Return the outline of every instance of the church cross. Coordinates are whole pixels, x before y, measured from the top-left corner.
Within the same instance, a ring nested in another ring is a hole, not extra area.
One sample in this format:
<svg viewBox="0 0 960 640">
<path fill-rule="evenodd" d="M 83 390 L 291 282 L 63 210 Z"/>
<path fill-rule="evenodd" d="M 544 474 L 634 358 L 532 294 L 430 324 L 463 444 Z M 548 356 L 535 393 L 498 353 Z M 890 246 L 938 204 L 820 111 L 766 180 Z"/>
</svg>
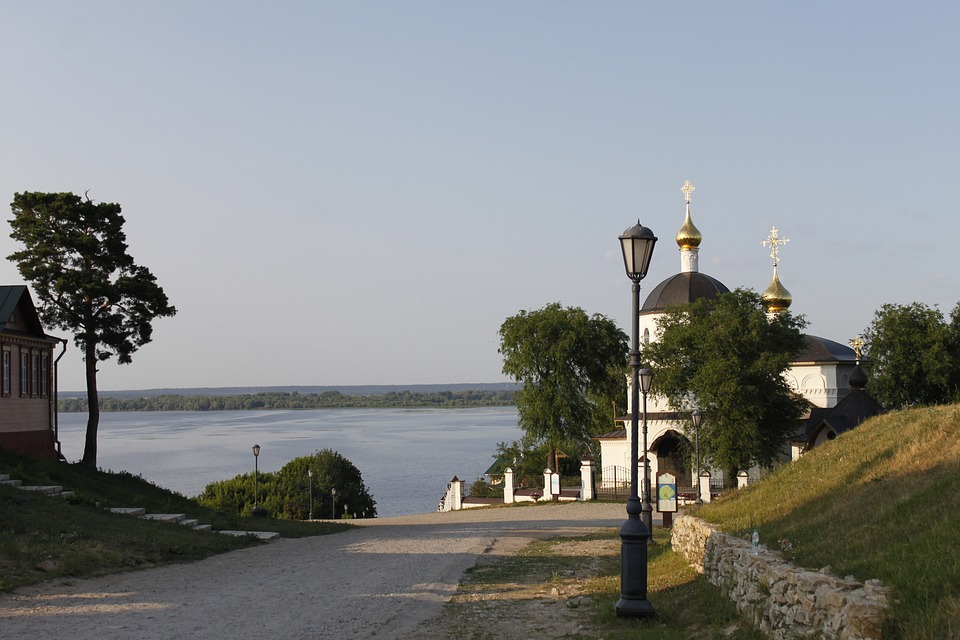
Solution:
<svg viewBox="0 0 960 640">
<path fill-rule="evenodd" d="M 773 227 L 768 238 L 762 241 L 760 245 L 772 247 L 770 256 L 774 261 L 774 268 L 779 264 L 779 248 L 789 242 L 788 238 L 780 237 L 779 233 L 776 227 Z"/>
<path fill-rule="evenodd" d="M 861 362 L 863 349 L 865 345 L 865 343 L 859 335 L 849 342 L 850 346 L 852 346 L 854 350 L 857 363 Z"/>
<path fill-rule="evenodd" d="M 681 190 L 684 194 L 686 204 L 690 204 L 691 200 L 691 195 L 695 188 L 692 184 L 688 178 L 685 182 Z"/>
</svg>

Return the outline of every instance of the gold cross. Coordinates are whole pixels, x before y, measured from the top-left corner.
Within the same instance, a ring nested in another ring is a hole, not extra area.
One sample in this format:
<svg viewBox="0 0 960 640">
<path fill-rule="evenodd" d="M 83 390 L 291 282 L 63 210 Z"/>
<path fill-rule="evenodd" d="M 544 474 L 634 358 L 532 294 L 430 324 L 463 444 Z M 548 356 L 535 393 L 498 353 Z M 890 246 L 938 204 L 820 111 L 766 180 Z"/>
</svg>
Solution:
<svg viewBox="0 0 960 640">
<path fill-rule="evenodd" d="M 849 342 L 850 346 L 852 346 L 855 352 L 856 361 L 859 364 L 862 358 L 862 354 L 865 343 L 859 335 Z"/>
<path fill-rule="evenodd" d="M 770 234 L 767 239 L 762 241 L 760 245 L 771 247 L 771 258 L 773 258 L 775 267 L 779 264 L 779 248 L 789 242 L 789 239 L 781 237 L 776 227 L 773 227 Z"/>
<path fill-rule="evenodd" d="M 688 178 L 685 182 L 681 190 L 684 194 L 686 204 L 689 204 L 691 200 L 691 195 L 695 188 L 692 184 Z"/>
</svg>

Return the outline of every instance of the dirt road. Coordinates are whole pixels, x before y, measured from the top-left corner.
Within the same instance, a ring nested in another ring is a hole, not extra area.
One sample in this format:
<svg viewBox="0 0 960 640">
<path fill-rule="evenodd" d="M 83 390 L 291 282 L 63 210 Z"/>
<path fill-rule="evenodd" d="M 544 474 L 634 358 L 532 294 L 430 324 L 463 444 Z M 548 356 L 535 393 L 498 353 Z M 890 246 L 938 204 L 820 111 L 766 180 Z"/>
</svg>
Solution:
<svg viewBox="0 0 960 640">
<path fill-rule="evenodd" d="M 619 527 L 626 515 L 622 504 L 570 503 L 532 507 L 484 509 L 358 521 L 361 526 L 342 534 L 286 540 L 217 556 L 196 563 L 163 567 L 64 584 L 43 585 L 0 596 L 0 638 L 65 638 L 69 640 L 153 640 L 194 637 L 202 640 L 268 638 L 275 640 L 318 638 L 401 638 L 414 632 L 418 624 L 434 615 L 454 591 L 461 575 L 483 553 L 510 553 L 537 537 L 578 534 L 597 528 Z"/>
</svg>

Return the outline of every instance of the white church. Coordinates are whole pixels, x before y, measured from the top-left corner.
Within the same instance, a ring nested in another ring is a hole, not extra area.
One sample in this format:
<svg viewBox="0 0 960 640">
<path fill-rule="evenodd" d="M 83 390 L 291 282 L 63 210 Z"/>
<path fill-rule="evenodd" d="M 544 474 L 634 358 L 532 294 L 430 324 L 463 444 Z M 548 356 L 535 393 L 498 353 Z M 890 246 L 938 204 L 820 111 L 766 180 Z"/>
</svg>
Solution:
<svg viewBox="0 0 960 640">
<path fill-rule="evenodd" d="M 866 377 L 859 365 L 860 345 L 859 339 L 852 342 L 854 348 L 818 336 L 805 335 L 806 347 L 785 373 L 790 386 L 809 402 L 809 411 L 802 426 L 784 447 L 784 459 L 799 457 L 802 453 L 856 426 L 865 419 L 882 412 L 882 408 L 865 392 Z M 702 236 L 692 220 L 690 205 L 693 188 L 688 179 L 682 188 L 686 205 L 686 217 L 676 236 L 680 256 L 680 271 L 655 286 L 643 301 L 639 320 L 641 347 L 659 338 L 658 320 L 668 307 L 690 303 L 701 298 L 711 298 L 730 291 L 723 283 L 699 270 L 698 259 Z M 644 452 L 649 458 L 651 485 L 655 486 L 658 473 L 671 473 L 677 478 L 678 490 L 690 492 L 696 484 L 696 469 L 681 452 L 681 441 L 694 439 L 689 413 L 675 411 L 664 397 L 650 394 L 647 399 L 647 451 L 643 452 L 642 425 L 638 425 L 640 459 L 636 461 L 642 482 Z M 631 443 L 630 439 L 631 391 L 627 389 L 627 417 L 620 418 L 626 427 L 597 437 L 600 447 L 601 484 L 629 476 Z M 770 247 L 773 260 L 773 278 L 761 297 L 768 314 L 784 313 L 790 306 L 793 298 L 776 275 L 780 247 L 788 241 L 774 228 L 763 244 Z M 731 486 L 735 479 L 724 478 L 722 470 L 710 469 L 710 483 L 717 490 L 722 486 Z M 762 472 L 759 468 L 748 471 L 749 479 L 756 479 Z"/>
</svg>

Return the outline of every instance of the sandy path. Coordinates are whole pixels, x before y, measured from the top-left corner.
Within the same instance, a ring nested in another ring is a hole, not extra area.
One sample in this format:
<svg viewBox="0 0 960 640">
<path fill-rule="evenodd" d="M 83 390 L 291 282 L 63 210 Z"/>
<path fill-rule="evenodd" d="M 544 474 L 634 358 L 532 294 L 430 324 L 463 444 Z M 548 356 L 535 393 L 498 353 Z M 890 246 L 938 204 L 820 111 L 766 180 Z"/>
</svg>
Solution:
<svg viewBox="0 0 960 640">
<path fill-rule="evenodd" d="M 195 637 L 199 639 L 402 638 L 435 613 L 453 593 L 462 573 L 484 552 L 509 553 L 535 537 L 582 532 L 602 527 L 618 527 L 626 516 L 623 505 L 572 503 L 537 507 L 486 509 L 372 520 L 347 533 L 279 542 L 216 556 L 200 562 L 158 568 L 58 585 L 43 585 L 0 596 L 0 638 L 65 638 L 69 640 L 160 639 Z"/>
</svg>

